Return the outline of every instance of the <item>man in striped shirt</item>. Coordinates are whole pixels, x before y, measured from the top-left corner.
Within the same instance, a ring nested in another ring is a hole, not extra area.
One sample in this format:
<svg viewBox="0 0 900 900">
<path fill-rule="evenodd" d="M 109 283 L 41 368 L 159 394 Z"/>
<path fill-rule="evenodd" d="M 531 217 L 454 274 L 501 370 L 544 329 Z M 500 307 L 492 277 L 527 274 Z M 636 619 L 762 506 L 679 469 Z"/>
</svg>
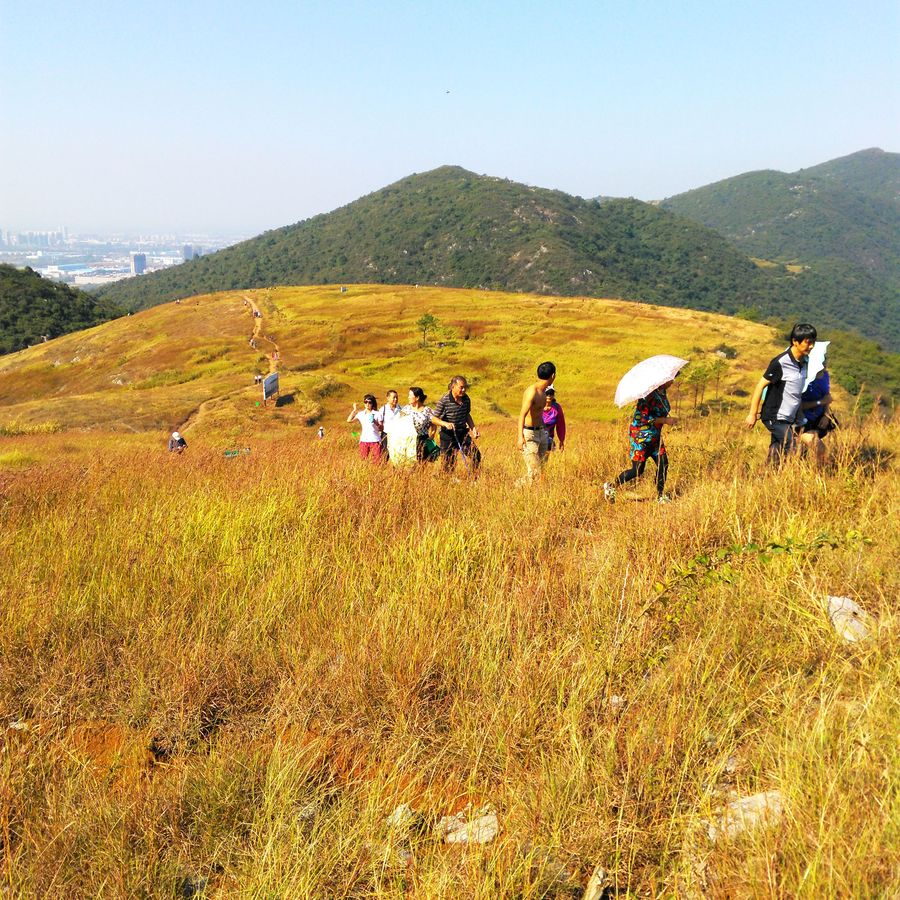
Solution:
<svg viewBox="0 0 900 900">
<path fill-rule="evenodd" d="M 799 423 L 801 415 L 802 394 L 807 376 L 807 358 L 816 341 L 817 331 L 811 324 L 797 323 L 792 330 L 790 338 L 791 346 L 772 360 L 754 390 L 745 424 L 752 429 L 759 417 L 771 435 L 767 461 L 771 464 L 779 464 L 783 455 L 791 451 L 794 445 L 794 425 Z M 766 395 L 760 410 L 760 403 L 764 390 Z"/>
<path fill-rule="evenodd" d="M 452 428 L 442 427 L 440 433 L 440 451 L 445 471 L 451 470 L 455 465 L 457 453 L 462 453 L 467 466 L 475 475 L 481 460 L 481 454 L 474 442 L 480 436 L 471 415 L 471 401 L 467 394 L 468 385 L 464 376 L 456 375 L 450 382 L 448 392 L 440 398 L 433 408 L 433 419 L 440 419 L 452 424 Z"/>
</svg>

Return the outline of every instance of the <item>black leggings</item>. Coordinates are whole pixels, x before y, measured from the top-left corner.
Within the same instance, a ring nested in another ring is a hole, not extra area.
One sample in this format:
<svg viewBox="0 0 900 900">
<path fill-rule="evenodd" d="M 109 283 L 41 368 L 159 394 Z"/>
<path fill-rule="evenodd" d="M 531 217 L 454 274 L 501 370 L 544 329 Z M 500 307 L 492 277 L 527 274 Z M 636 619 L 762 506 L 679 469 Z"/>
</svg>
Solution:
<svg viewBox="0 0 900 900">
<path fill-rule="evenodd" d="M 657 493 L 661 496 L 663 494 L 667 475 L 668 465 L 668 458 L 666 454 L 650 457 L 654 459 L 657 465 L 656 482 Z M 620 485 L 630 481 L 642 475 L 646 465 L 646 460 L 639 462 L 633 462 L 631 468 L 624 471 L 616 478 L 616 484 Z"/>
</svg>

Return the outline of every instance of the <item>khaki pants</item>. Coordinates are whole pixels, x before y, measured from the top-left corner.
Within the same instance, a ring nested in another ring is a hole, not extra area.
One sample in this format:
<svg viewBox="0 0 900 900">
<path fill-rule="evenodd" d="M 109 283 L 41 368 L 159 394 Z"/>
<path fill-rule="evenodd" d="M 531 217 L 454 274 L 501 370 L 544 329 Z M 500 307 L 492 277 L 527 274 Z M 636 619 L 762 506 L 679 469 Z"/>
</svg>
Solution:
<svg viewBox="0 0 900 900">
<path fill-rule="evenodd" d="M 523 450 L 527 478 L 533 481 L 541 472 L 547 455 L 549 442 L 547 430 L 536 430 L 525 429 L 525 442 Z"/>
</svg>

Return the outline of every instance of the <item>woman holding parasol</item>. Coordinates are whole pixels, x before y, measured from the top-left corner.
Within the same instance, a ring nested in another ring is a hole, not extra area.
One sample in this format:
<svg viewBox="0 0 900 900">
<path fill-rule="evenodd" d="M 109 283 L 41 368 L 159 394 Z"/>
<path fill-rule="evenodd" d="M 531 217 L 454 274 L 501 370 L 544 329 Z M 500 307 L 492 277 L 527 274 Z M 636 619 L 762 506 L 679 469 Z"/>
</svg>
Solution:
<svg viewBox="0 0 900 900">
<path fill-rule="evenodd" d="M 652 458 L 657 466 L 656 481 L 657 503 L 671 502 L 664 491 L 668 467 L 668 458 L 662 435 L 662 426 L 675 424 L 677 420 L 669 415 L 670 405 L 666 391 L 688 361 L 670 355 L 656 355 L 637 364 L 621 380 L 616 391 L 615 402 L 620 408 L 631 402 L 637 402 L 629 428 L 631 466 L 619 474 L 613 483 L 605 482 L 603 487 L 606 500 L 615 502 L 617 487 L 643 475 L 648 457 Z"/>
</svg>

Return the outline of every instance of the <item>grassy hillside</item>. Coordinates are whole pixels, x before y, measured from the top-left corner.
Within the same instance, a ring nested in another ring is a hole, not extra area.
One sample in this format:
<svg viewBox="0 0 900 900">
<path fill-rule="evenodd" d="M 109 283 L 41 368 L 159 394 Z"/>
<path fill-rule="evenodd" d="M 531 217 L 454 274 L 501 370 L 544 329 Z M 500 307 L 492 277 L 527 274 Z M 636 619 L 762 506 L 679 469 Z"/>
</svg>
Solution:
<svg viewBox="0 0 900 900">
<path fill-rule="evenodd" d="M 818 319 L 832 325 L 850 325 L 894 350 L 900 345 L 900 237 L 900 155 L 871 150 L 790 174 L 774 171 L 750 172 L 665 200 L 664 208 L 715 229 L 734 245 L 752 257 L 796 265 L 791 291 L 796 299 L 804 298 L 817 312 Z"/>
<path fill-rule="evenodd" d="M 20 270 L 8 265 L 0 264 L 0 354 L 13 352 L 41 342 L 46 337 L 52 338 L 108 320 L 124 313 L 113 302 L 96 298 L 79 290 L 44 279 L 30 268 Z"/>
<path fill-rule="evenodd" d="M 12 896 L 284 897 L 577 898 L 598 864 L 618 896 L 897 896 L 897 843 L 898 549 L 893 522 L 900 513 L 896 426 L 870 420 L 835 435 L 833 465 L 818 475 L 799 464 L 764 472 L 764 435 L 740 429 L 737 415 L 687 419 L 668 436 L 675 504 L 650 504 L 647 483 L 607 507 L 598 486 L 626 461 L 624 421 L 599 423 L 616 374 L 649 348 L 682 351 L 726 338 L 740 351 L 729 379 L 743 383 L 770 349 L 756 344 L 768 331 L 707 316 L 591 301 L 447 294 L 435 312 L 500 309 L 482 333 L 450 347 L 416 351 L 409 325 L 420 310 L 413 291 L 371 288 L 354 295 L 275 291 L 264 308 L 298 379 L 334 372 L 351 387 L 338 397 L 336 417 L 362 388 L 421 379 L 433 394 L 457 366 L 473 375 L 475 411 L 514 406 L 531 364 L 556 357 L 572 435 L 539 488 L 522 490 L 510 423 L 496 410 L 483 438 L 484 475 L 476 484 L 364 466 L 355 459 L 350 431 L 329 427 L 323 442 L 283 421 L 277 440 L 252 440 L 252 453 L 225 459 L 212 422 L 197 417 L 188 454 L 171 459 L 150 436 L 102 433 L 0 436 L 0 592 L 4 627 L 0 631 L 0 882 Z M 70 381 L 40 385 L 46 402 L 68 390 L 54 414 L 86 416 L 75 378 L 91 378 L 93 401 L 120 388 L 130 398 L 104 426 L 120 428 L 155 387 L 105 386 L 107 355 L 135 379 L 212 365 L 187 338 L 206 320 L 228 334 L 241 300 L 228 296 L 150 311 L 66 341 L 98 355 Z M 709 827 L 733 798 L 778 790 L 784 812 L 768 826 L 733 839 L 709 839 Z M 821 604 L 827 594 L 850 594 L 874 617 L 870 640 L 850 646 L 837 640 Z M 436 829 L 442 816 L 494 808 L 500 833 L 483 847 L 446 844 Z M 330 305 L 344 311 L 337 325 L 295 317 Z M 404 803 L 412 809 L 404 824 L 392 827 L 385 820 Z M 171 330 L 164 341 L 138 329 L 162 322 Z M 29 350 L 2 363 L 7 367 L 41 361 Z M 99 353 L 105 329 L 116 329 L 116 341 Z M 176 393 L 217 373 L 169 387 Z"/>
<path fill-rule="evenodd" d="M 560 388 L 575 413 L 586 418 L 609 418 L 616 414 L 611 400 L 619 377 L 634 361 L 657 352 L 672 352 L 708 365 L 718 360 L 720 396 L 749 387 L 778 346 L 772 330 L 756 323 L 689 311 L 586 298 L 555 298 L 453 289 L 352 285 L 345 294 L 331 286 L 226 293 L 164 305 L 0 359 L 0 427 L 110 430 L 121 433 L 156 432 L 186 425 L 187 434 L 208 432 L 235 440 L 313 423 L 338 424 L 364 392 L 421 384 L 434 400 L 445 390 L 448 378 L 459 370 L 471 377 L 479 420 L 498 421 L 517 413 L 522 389 L 537 363 L 549 356 L 560 367 Z M 279 346 L 283 400 L 277 409 L 259 410 L 253 374 L 268 371 L 273 343 Z M 251 297 L 263 313 L 261 336 L 254 351 L 247 343 L 255 323 L 244 297 Z M 416 321 L 428 312 L 442 323 L 425 348 Z M 723 343 L 739 351 L 734 361 L 720 361 L 713 351 Z M 714 380 L 708 380 L 707 399 L 715 398 Z"/>
</svg>

